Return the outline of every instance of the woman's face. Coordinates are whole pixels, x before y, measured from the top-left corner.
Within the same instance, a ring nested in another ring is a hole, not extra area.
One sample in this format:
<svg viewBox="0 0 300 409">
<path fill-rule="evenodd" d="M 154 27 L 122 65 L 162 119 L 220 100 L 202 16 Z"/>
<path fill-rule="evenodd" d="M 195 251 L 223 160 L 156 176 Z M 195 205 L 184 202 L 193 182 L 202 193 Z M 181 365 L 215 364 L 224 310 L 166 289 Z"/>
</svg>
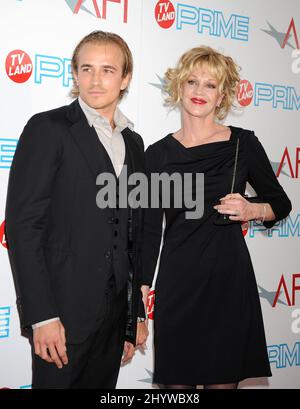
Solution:
<svg viewBox="0 0 300 409">
<path fill-rule="evenodd" d="M 219 84 L 216 78 L 214 78 L 205 66 L 194 68 L 187 79 L 182 85 L 181 90 L 181 105 L 184 112 L 191 116 L 205 118 L 210 116 L 214 118 L 216 109 L 222 100 L 223 96 L 219 91 Z"/>
</svg>

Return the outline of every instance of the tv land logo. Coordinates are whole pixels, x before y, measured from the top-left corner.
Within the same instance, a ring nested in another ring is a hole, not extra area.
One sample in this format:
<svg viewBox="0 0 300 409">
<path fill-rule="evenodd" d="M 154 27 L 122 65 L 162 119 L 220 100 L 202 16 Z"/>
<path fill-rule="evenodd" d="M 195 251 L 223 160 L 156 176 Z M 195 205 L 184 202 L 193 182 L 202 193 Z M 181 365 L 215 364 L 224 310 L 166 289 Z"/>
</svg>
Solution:
<svg viewBox="0 0 300 409">
<path fill-rule="evenodd" d="M 107 12 L 108 4 L 110 4 L 109 8 L 111 9 L 110 14 L 111 16 L 112 10 L 112 3 L 116 3 L 119 4 L 118 9 L 123 11 L 122 12 L 123 23 L 127 23 L 128 19 L 128 0 L 94 0 L 90 1 L 84 0 L 64 0 L 66 4 L 67 4 L 74 14 L 78 14 L 81 10 L 100 19 L 107 20 Z M 114 14 L 117 9 L 114 6 Z"/>
<path fill-rule="evenodd" d="M 32 59 L 26 51 L 18 49 L 12 51 L 7 55 L 5 64 L 6 68 L 6 72 L 9 79 L 16 83 L 26 83 L 34 72 L 34 81 L 36 84 L 40 84 L 47 78 L 51 78 L 60 79 L 63 87 L 69 87 L 73 79 L 71 67 L 71 58 L 62 58 L 55 56 L 40 54 L 36 54 L 34 57 L 34 64 L 32 63 Z"/>
<path fill-rule="evenodd" d="M 4 220 L 0 226 L 0 236 L 1 244 L 6 250 L 8 247 L 5 234 L 5 222 Z"/>
<path fill-rule="evenodd" d="M 162 29 L 170 29 L 176 22 L 176 29 L 181 30 L 190 28 L 194 29 L 200 34 L 218 37 L 228 38 L 233 40 L 248 41 L 249 35 L 249 17 L 240 15 L 235 13 L 225 16 L 222 11 L 194 6 L 184 3 L 177 3 L 175 10 L 174 1 L 166 0 L 159 0 L 156 4 L 154 12 L 157 23 Z"/>
<path fill-rule="evenodd" d="M 17 83 L 22 83 L 27 81 L 30 77 L 33 69 L 33 65 L 30 56 L 25 52 L 21 50 L 14 50 L 8 54 L 5 65 L 7 74 L 9 78 L 13 81 Z"/>
<path fill-rule="evenodd" d="M 241 80 L 237 86 L 237 90 L 236 97 L 239 104 L 244 107 L 250 105 L 253 99 L 254 93 L 253 87 L 249 80 Z"/>
<path fill-rule="evenodd" d="M 147 313 L 148 319 L 154 320 L 154 312 L 155 294 L 155 290 L 151 290 L 148 295 L 147 306 Z"/>
<path fill-rule="evenodd" d="M 167 0 L 161 0 L 156 4 L 155 11 L 155 17 L 157 22 L 162 28 L 167 29 L 171 27 L 175 21 L 175 9 L 171 1 Z"/>
<path fill-rule="evenodd" d="M 241 223 L 242 233 L 244 237 L 247 235 L 249 228 L 249 222 L 243 222 Z"/>
<path fill-rule="evenodd" d="M 10 306 L 6 306 L 4 307 L 0 307 L 0 340 L 6 338 L 8 338 L 10 334 L 10 326 L 11 312 L 11 308 Z"/>
<path fill-rule="evenodd" d="M 267 347 L 268 352 L 268 356 L 270 364 L 274 364 L 278 370 L 279 369 L 296 366 L 300 366 L 300 342 L 297 342 L 292 345 L 284 344 L 279 344 L 271 345 Z"/>
</svg>

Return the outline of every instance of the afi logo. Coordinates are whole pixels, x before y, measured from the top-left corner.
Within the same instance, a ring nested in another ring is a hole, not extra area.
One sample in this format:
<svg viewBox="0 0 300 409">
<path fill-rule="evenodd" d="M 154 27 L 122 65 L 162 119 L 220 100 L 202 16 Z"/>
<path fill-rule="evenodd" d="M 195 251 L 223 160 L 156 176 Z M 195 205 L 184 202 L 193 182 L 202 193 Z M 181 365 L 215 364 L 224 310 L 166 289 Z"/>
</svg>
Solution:
<svg viewBox="0 0 300 409">
<path fill-rule="evenodd" d="M 273 303 L 272 307 L 274 308 L 276 305 L 278 300 L 281 295 L 281 294 L 283 290 L 287 303 L 288 306 L 295 306 L 296 292 L 296 291 L 300 291 L 300 280 L 298 286 L 296 281 L 300 279 L 300 274 L 293 274 L 292 277 L 292 285 L 290 289 L 290 294 L 288 288 L 288 287 L 285 280 L 284 275 L 282 275 L 279 283 Z"/>
<path fill-rule="evenodd" d="M 128 16 L 128 0 L 94 0 L 92 1 L 93 5 L 94 11 L 97 18 L 106 20 L 107 16 L 107 3 L 118 3 L 122 6 L 123 10 L 123 22 L 127 24 Z M 69 7 L 70 7 L 74 14 L 78 14 L 80 10 L 82 10 L 86 12 L 91 13 L 88 8 L 83 4 L 86 3 L 86 0 L 78 0 L 74 2 L 74 0 L 65 0 Z M 101 4 L 102 2 L 102 6 L 101 8 Z M 75 7 L 74 5 L 75 2 Z"/>
<path fill-rule="evenodd" d="M 295 41 L 297 49 L 300 49 L 300 44 L 296 29 L 295 23 L 293 17 L 288 28 L 288 30 L 284 39 L 283 43 L 281 47 L 284 49 L 289 39 L 292 34 L 292 32 L 295 40 Z"/>
<path fill-rule="evenodd" d="M 280 32 L 275 29 L 271 24 L 267 22 L 268 26 L 269 26 L 269 30 L 261 30 L 263 31 L 275 39 L 281 48 L 284 49 L 287 45 L 291 48 L 295 48 L 294 45 L 295 43 L 296 48 L 300 50 L 300 43 L 294 18 L 292 18 L 287 29 L 287 32 Z M 293 40 L 291 43 L 291 39 Z"/>
<path fill-rule="evenodd" d="M 300 147 L 296 147 L 295 157 L 295 161 L 292 161 L 291 158 L 288 148 L 286 147 L 285 149 L 282 157 L 277 171 L 275 172 L 277 177 L 279 177 L 281 173 L 281 172 L 286 175 L 297 179 L 299 178 L 300 155 Z M 287 168 L 284 166 L 287 165 L 289 174 L 287 172 Z"/>
</svg>

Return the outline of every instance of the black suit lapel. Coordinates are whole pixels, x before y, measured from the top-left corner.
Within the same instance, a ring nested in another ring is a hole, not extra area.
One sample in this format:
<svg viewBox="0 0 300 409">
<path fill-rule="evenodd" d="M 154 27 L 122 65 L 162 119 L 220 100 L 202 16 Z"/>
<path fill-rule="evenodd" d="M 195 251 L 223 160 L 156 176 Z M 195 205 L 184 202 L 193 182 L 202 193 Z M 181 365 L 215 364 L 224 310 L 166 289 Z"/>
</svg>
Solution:
<svg viewBox="0 0 300 409">
<path fill-rule="evenodd" d="M 128 159 L 130 162 L 132 173 L 137 172 L 144 172 L 144 168 L 142 160 L 142 154 L 137 142 L 136 142 L 134 138 L 133 133 L 129 128 L 125 128 L 122 132 L 128 156 Z"/>
<path fill-rule="evenodd" d="M 72 126 L 70 130 L 75 141 L 80 151 L 84 157 L 88 166 L 89 167 L 94 178 L 96 179 L 100 171 L 100 157 L 99 148 L 101 148 L 99 139 L 96 132 L 94 128 L 89 126 L 86 119 L 84 118 Z"/>
<path fill-rule="evenodd" d="M 101 169 L 101 160 L 100 151 L 103 147 L 94 128 L 95 127 L 90 127 L 84 114 L 79 105 L 78 100 L 76 100 L 71 104 L 69 105 L 69 109 L 67 112 L 67 117 L 72 123 L 70 130 L 75 142 L 84 158 L 86 163 L 90 170 L 94 179 L 96 179 Z"/>
</svg>

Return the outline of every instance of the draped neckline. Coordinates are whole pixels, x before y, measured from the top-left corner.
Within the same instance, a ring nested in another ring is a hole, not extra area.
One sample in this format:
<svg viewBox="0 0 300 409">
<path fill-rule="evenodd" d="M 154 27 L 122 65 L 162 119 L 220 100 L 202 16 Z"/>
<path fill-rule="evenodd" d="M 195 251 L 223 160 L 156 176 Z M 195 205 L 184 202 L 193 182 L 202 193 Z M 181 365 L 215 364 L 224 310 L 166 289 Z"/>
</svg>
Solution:
<svg viewBox="0 0 300 409">
<path fill-rule="evenodd" d="M 167 136 L 172 140 L 185 151 L 189 151 L 195 149 L 199 149 L 206 146 L 209 146 L 217 144 L 227 144 L 232 142 L 233 136 L 233 128 L 232 126 L 228 126 L 231 132 L 228 140 L 211 142 L 201 144 L 188 147 L 185 146 L 179 141 L 174 137 L 174 133 L 171 133 Z"/>
</svg>

